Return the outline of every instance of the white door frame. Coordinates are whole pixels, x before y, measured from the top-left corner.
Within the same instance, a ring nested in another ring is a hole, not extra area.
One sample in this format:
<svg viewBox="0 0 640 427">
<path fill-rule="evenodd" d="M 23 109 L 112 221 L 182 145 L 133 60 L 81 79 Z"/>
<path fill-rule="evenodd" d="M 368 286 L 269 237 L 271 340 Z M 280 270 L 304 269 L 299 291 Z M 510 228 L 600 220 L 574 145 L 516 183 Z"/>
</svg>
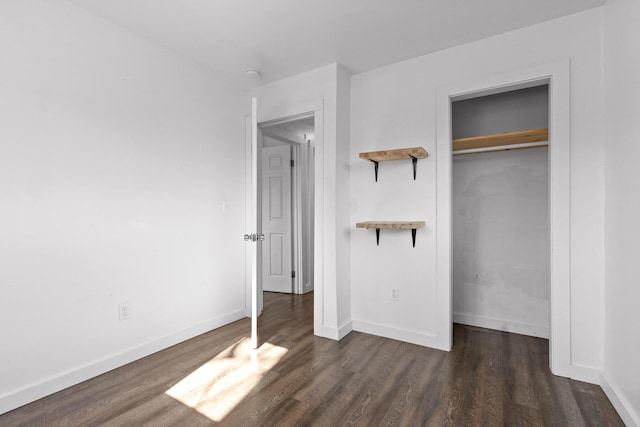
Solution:
<svg viewBox="0 0 640 427">
<path fill-rule="evenodd" d="M 437 141 L 436 145 L 437 209 L 436 241 L 437 251 L 437 288 L 438 302 L 437 325 L 438 347 L 444 350 L 451 350 L 453 337 L 452 316 L 451 249 L 452 215 L 452 191 L 451 100 L 460 100 L 549 83 L 549 184 L 551 256 L 550 263 L 550 291 L 551 313 L 550 342 L 550 370 L 556 375 L 575 378 L 585 378 L 586 373 L 578 366 L 572 364 L 571 351 L 571 318 L 570 197 L 571 162 L 570 157 L 570 61 L 567 59 L 519 70 L 474 79 L 449 85 L 438 90 L 437 97 Z"/>
<path fill-rule="evenodd" d="M 292 195 L 292 267 L 296 274 L 292 281 L 292 293 L 302 294 L 312 290 L 307 288 L 313 284 L 312 279 L 305 283 L 303 279 L 307 278 L 313 270 L 312 249 L 308 247 L 314 243 L 308 227 L 314 222 L 309 213 L 313 204 L 308 195 L 313 193 L 313 188 L 308 187 L 314 183 L 310 175 L 314 165 L 309 164 L 312 154 L 310 155 L 310 142 L 299 136 L 282 130 L 273 131 L 270 127 L 293 121 L 289 119 L 283 120 L 278 120 L 259 124 L 264 135 L 280 141 L 288 145 L 291 150 L 291 159 L 296 163 L 291 173 Z M 307 115 L 296 116 L 294 120 L 306 119 L 314 116 L 311 112 Z M 306 234 L 308 241 L 303 240 Z"/>
<path fill-rule="evenodd" d="M 324 130 L 323 103 L 321 99 L 314 101 L 287 106 L 278 110 L 271 110 L 267 113 L 260 111 L 260 102 L 258 98 L 258 123 L 262 123 L 291 118 L 294 119 L 313 114 L 314 118 L 314 139 L 311 144 L 311 150 L 315 151 L 314 163 L 314 256 L 314 334 L 318 336 L 326 336 L 323 326 L 324 322 L 324 284 L 323 280 L 324 264 L 324 170 L 323 166 L 324 152 Z M 247 125 L 246 140 L 245 165 L 246 176 L 245 183 L 245 194 L 247 227 L 251 226 L 250 221 L 252 209 L 251 196 L 251 139 L 250 124 L 251 120 L 249 116 L 246 121 Z M 248 317 L 251 312 L 251 262 L 250 253 L 247 249 L 245 282 L 246 288 L 246 294 L 245 304 Z"/>
</svg>

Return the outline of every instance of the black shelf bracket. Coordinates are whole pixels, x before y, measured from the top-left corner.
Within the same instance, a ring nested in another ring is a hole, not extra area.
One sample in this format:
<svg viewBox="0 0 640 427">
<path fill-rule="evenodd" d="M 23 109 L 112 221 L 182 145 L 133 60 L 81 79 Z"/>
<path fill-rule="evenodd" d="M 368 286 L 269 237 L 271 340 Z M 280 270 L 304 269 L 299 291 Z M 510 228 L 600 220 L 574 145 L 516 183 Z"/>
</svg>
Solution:
<svg viewBox="0 0 640 427">
<path fill-rule="evenodd" d="M 417 229 L 413 228 L 411 230 L 412 241 L 412 245 L 415 249 L 416 236 L 416 233 Z M 375 230 L 376 234 L 376 240 L 377 246 L 379 246 L 380 236 L 380 228 L 376 228 Z"/>
<path fill-rule="evenodd" d="M 369 160 L 374 164 L 375 182 L 379 181 L 378 180 L 378 174 L 379 166 L 379 162 L 374 160 Z"/>
<path fill-rule="evenodd" d="M 413 176 L 414 182 L 416 179 L 418 158 L 414 157 L 415 156 L 408 155 L 412 162 L 413 172 Z M 369 159 L 374 165 L 375 182 L 379 182 L 378 181 L 379 161 Z"/>
<path fill-rule="evenodd" d="M 414 182 L 416 179 L 417 163 L 418 159 L 416 157 L 409 155 L 410 159 L 411 157 L 413 168 L 413 176 Z"/>
</svg>

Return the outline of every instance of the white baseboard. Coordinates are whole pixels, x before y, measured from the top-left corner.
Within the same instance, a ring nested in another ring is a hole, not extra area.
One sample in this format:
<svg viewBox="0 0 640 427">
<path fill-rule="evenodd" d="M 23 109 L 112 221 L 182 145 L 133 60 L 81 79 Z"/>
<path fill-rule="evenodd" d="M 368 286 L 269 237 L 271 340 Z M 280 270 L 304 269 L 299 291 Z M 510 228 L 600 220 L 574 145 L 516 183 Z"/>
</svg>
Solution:
<svg viewBox="0 0 640 427">
<path fill-rule="evenodd" d="M 325 325 L 323 327 L 323 332 L 322 337 L 331 339 L 339 341 L 343 338 L 353 330 L 352 322 L 349 321 L 344 324 L 338 328 Z"/>
<path fill-rule="evenodd" d="M 636 413 L 628 401 L 619 390 L 615 383 L 611 382 L 605 373 L 601 371 L 600 376 L 600 385 L 607 396 L 627 427 L 640 427 L 640 415 Z"/>
<path fill-rule="evenodd" d="M 350 333 L 353 329 L 353 325 L 352 321 L 348 321 L 342 326 L 338 329 L 338 340 L 342 339 L 343 338 Z"/>
<path fill-rule="evenodd" d="M 465 313 L 457 313 L 453 312 L 453 321 L 456 323 L 485 328 L 515 333 L 549 339 L 550 335 L 550 328 L 546 326 L 524 323 L 488 317 Z"/>
<path fill-rule="evenodd" d="M 593 384 L 600 385 L 600 377 L 601 373 L 600 369 L 588 366 L 580 365 L 575 363 L 568 366 L 567 371 L 567 375 L 559 375 L 561 376 L 565 376 L 572 379 Z"/>
<path fill-rule="evenodd" d="M 444 347 L 437 335 L 408 330 L 370 322 L 357 320 L 353 320 L 353 330 L 374 335 L 397 340 L 445 351 L 449 351 L 449 349 Z"/>
<path fill-rule="evenodd" d="M 244 308 L 239 310 L 205 321 L 182 330 L 147 342 L 101 360 L 96 361 L 47 379 L 39 383 L 0 396 L 0 415 L 44 397 L 102 374 L 159 351 L 217 328 L 246 317 Z"/>
</svg>

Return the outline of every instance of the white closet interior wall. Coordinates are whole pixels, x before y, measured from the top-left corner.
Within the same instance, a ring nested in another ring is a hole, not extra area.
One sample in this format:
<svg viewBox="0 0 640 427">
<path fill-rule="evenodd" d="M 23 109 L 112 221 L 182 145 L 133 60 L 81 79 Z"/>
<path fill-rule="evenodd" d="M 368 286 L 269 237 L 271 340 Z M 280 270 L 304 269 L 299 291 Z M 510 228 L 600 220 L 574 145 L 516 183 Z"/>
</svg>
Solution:
<svg viewBox="0 0 640 427">
<path fill-rule="evenodd" d="M 550 251 L 549 230 L 548 149 L 538 148 L 462 155 L 453 157 L 453 312 L 454 322 L 548 338 L 550 322 L 550 290 L 549 269 Z M 540 86 L 455 102 L 452 106 L 453 118 L 453 139 L 458 138 L 548 127 L 548 85 Z"/>
</svg>

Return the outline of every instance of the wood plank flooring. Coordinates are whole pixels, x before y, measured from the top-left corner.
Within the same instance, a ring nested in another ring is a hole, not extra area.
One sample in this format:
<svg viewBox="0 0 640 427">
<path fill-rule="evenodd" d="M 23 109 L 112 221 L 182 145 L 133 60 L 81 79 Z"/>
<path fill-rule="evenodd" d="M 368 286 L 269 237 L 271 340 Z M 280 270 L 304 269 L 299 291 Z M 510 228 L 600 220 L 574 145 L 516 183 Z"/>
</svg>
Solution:
<svg viewBox="0 0 640 427">
<path fill-rule="evenodd" d="M 170 348 L 0 416 L 0 426 L 202 426 L 217 425 L 242 426 L 481 426 L 624 426 L 600 387 L 553 376 L 548 369 L 548 340 L 477 328 L 455 325 L 453 352 L 447 353 L 397 341 L 354 332 L 338 342 L 312 336 L 313 295 L 293 295 L 265 293 L 265 308 L 260 320 L 262 346 L 256 351 L 250 350 L 248 336 L 250 326 L 247 318 Z"/>
</svg>

